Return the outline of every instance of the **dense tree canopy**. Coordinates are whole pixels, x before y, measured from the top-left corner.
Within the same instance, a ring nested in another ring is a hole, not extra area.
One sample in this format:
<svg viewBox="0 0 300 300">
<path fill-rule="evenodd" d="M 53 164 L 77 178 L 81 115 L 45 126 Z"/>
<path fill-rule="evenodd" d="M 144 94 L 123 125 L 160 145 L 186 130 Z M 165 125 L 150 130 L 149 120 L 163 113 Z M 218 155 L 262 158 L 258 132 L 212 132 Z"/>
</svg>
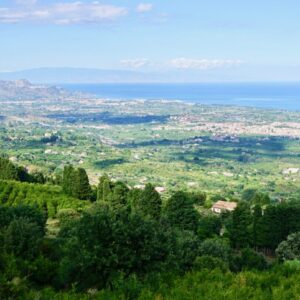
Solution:
<svg viewBox="0 0 300 300">
<path fill-rule="evenodd" d="M 187 194 L 183 192 L 178 192 L 172 195 L 166 204 L 165 210 L 165 214 L 168 220 L 171 225 L 179 228 L 185 230 L 197 231 L 198 226 L 199 216 L 195 209 L 193 204 Z"/>
<path fill-rule="evenodd" d="M 147 184 L 144 189 L 132 189 L 125 182 L 112 180 L 105 174 L 100 178 L 97 188 L 90 186 L 87 174 L 84 169 L 66 165 L 63 171 L 62 187 L 51 184 L 24 183 L 14 180 L 0 180 L 0 299 L 36 299 L 36 288 L 47 299 L 68 299 L 68 294 L 73 299 L 88 299 L 88 293 L 96 293 L 99 299 L 136 299 L 152 299 L 160 296 L 164 287 L 169 286 L 165 294 L 171 299 L 183 299 L 189 292 L 190 286 L 196 277 L 198 282 L 189 299 L 199 299 L 198 289 L 203 290 L 207 299 L 215 299 L 216 291 L 222 285 L 227 291 L 228 295 L 237 295 L 238 290 L 231 291 L 228 286 L 243 282 L 249 275 L 254 286 L 265 287 L 261 293 L 257 289 L 249 291 L 249 287 L 241 297 L 268 295 L 272 299 L 275 286 L 279 284 L 279 280 L 286 280 L 288 285 L 299 281 L 297 262 L 299 258 L 300 207 L 298 202 L 277 204 L 266 201 L 267 197 L 264 193 L 248 191 L 244 197 L 252 195 L 250 200 L 240 201 L 234 211 L 216 215 L 203 204 L 206 194 L 177 191 L 170 196 L 161 196 L 152 184 Z M 278 259 L 278 267 L 272 267 L 275 248 Z M 295 261 L 295 265 L 280 265 L 280 261 Z M 281 287 L 276 296 L 280 295 L 283 300 L 285 287 Z M 264 255 L 271 255 L 272 259 L 268 263 Z M 291 293 L 291 297 L 298 292 L 296 287 Z M 204 281 L 211 290 L 202 286 Z M 177 290 L 177 285 L 186 290 Z M 181 283 L 181 278 L 189 282 Z M 171 289 L 177 292 L 169 294 Z M 212 283 L 206 278 L 213 278 Z M 228 281 L 224 286 L 224 278 Z M 67 297 L 62 291 L 68 292 Z M 50 286 L 54 289 L 44 289 Z"/>
</svg>

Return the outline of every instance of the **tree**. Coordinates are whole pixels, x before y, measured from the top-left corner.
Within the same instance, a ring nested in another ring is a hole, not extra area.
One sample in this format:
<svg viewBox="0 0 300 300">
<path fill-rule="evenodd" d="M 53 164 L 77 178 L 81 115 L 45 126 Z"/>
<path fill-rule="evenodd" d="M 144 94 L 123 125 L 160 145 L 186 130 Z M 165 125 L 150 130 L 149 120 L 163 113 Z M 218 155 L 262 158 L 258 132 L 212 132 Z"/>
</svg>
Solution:
<svg viewBox="0 0 300 300">
<path fill-rule="evenodd" d="M 127 195 L 129 191 L 129 189 L 126 184 L 120 181 L 117 181 L 113 186 L 112 191 L 107 194 L 108 195 L 103 198 L 106 198 L 109 203 L 114 207 L 121 207 L 127 205 Z"/>
<path fill-rule="evenodd" d="M 271 200 L 268 194 L 266 193 L 262 193 L 256 192 L 251 200 L 251 203 L 257 205 L 263 206 L 265 205 L 269 205 Z"/>
<path fill-rule="evenodd" d="M 257 190 L 253 188 L 247 188 L 249 189 L 245 189 L 242 194 L 242 200 L 248 202 L 250 202 L 254 197 L 257 192 Z"/>
<path fill-rule="evenodd" d="M 300 232 L 299 232 L 291 234 L 286 238 L 288 239 L 284 241 L 279 244 L 276 250 L 276 254 L 279 259 L 283 261 L 286 260 L 300 260 Z"/>
<path fill-rule="evenodd" d="M 99 182 L 97 190 L 97 201 L 107 201 L 109 197 L 109 196 L 112 192 L 113 184 L 107 174 L 105 174 L 99 178 Z"/>
<path fill-rule="evenodd" d="M 251 235 L 250 226 L 252 222 L 250 208 L 249 204 L 245 202 L 240 202 L 237 206 L 237 207 L 232 213 L 230 222 L 228 228 L 227 226 L 229 236 L 232 246 L 239 249 L 240 248 L 244 248 L 248 246 L 251 240 Z"/>
<path fill-rule="evenodd" d="M 199 216 L 188 196 L 183 192 L 176 192 L 168 201 L 166 205 L 165 210 L 166 217 L 170 225 L 177 227 L 184 230 L 190 230 L 196 232 L 198 227 Z"/>
<path fill-rule="evenodd" d="M 207 197 L 206 193 L 202 192 L 191 192 L 193 193 L 188 193 L 188 195 L 193 203 L 197 205 L 204 205 L 205 201 L 206 201 Z"/>
<path fill-rule="evenodd" d="M 207 214 L 209 215 L 200 215 L 198 231 L 197 232 L 198 237 L 202 240 L 213 237 L 214 236 L 218 236 L 222 227 L 222 222 L 220 217 L 216 215 L 212 214 Z"/>
<path fill-rule="evenodd" d="M 67 165 L 64 167 L 63 174 L 62 185 L 64 193 L 70 196 L 74 196 L 75 192 L 75 184 L 76 172 L 73 166 L 71 165 Z"/>
<path fill-rule="evenodd" d="M 14 219 L 23 218 L 27 219 L 30 223 L 35 223 L 39 227 L 41 232 L 45 232 L 46 217 L 44 213 L 36 206 L 20 205 L 11 208 L 13 217 Z"/>
<path fill-rule="evenodd" d="M 78 168 L 77 170 L 71 165 L 67 165 L 64 167 L 63 176 L 63 182 L 62 184 L 64 193 L 65 193 L 70 196 L 77 198 L 81 200 L 88 200 L 90 199 L 92 195 L 92 191 L 86 171 L 82 168 Z"/>
<path fill-rule="evenodd" d="M 7 253 L 13 254 L 17 257 L 20 257 L 28 259 L 32 259 L 36 257 L 39 251 L 41 243 L 43 237 L 43 233 L 40 228 L 36 223 L 31 222 L 25 218 L 13 219 L 4 232 L 4 247 Z"/>
<path fill-rule="evenodd" d="M 151 184 L 147 184 L 144 189 L 141 193 L 140 198 L 138 203 L 139 209 L 143 214 L 157 219 L 160 217 L 161 211 L 162 200 L 159 194 L 155 189 L 155 187 Z"/>
<path fill-rule="evenodd" d="M 179 230 L 175 228 L 173 231 L 172 229 L 170 233 L 175 239 L 174 244 L 172 247 L 172 255 L 173 253 L 172 262 L 173 268 L 178 270 L 180 272 L 190 270 L 193 265 L 195 260 L 197 256 L 200 242 L 195 233 L 189 230 Z"/>
<path fill-rule="evenodd" d="M 263 236 L 263 226 L 262 222 L 263 218 L 262 211 L 261 207 L 259 205 L 255 205 L 253 212 L 253 216 L 252 233 L 252 243 L 254 247 L 259 248 L 263 247 L 264 243 Z"/>
<path fill-rule="evenodd" d="M 229 247 L 228 241 L 225 240 L 220 238 L 215 238 L 211 239 L 207 239 L 201 243 L 200 247 L 199 248 L 199 255 L 202 255 L 200 256 L 206 255 L 222 259 L 224 262 L 228 262 L 231 250 L 230 245 Z"/>
<path fill-rule="evenodd" d="M 127 276 L 132 273 L 142 274 L 162 268 L 160 266 L 167 260 L 170 250 L 168 247 L 168 237 L 165 232 L 157 222 L 145 218 L 138 214 L 128 214 L 127 210 L 119 209 L 114 209 L 108 204 L 94 205 L 92 212 L 86 213 L 76 222 L 72 224 L 72 228 L 68 227 L 61 230 L 60 235 L 64 242 L 64 247 L 66 255 L 61 264 L 61 279 L 64 284 L 78 283 L 78 289 L 82 290 L 93 287 L 102 288 L 111 283 L 114 277 L 121 272 Z"/>
<path fill-rule="evenodd" d="M 264 256 L 249 248 L 248 248 L 241 250 L 241 269 L 246 270 L 250 270 L 254 269 L 258 270 L 262 270 L 266 269 L 268 265 L 266 260 L 264 257 Z"/>
<path fill-rule="evenodd" d="M 209 270 L 219 269 L 224 273 L 228 271 L 229 267 L 228 268 L 228 263 L 224 262 L 222 259 L 212 256 L 208 255 L 205 255 L 197 257 L 194 263 L 193 270 L 199 271 L 200 270 L 206 269 Z"/>
<path fill-rule="evenodd" d="M 141 196 L 141 195 L 143 191 L 142 190 L 137 188 L 134 188 L 130 190 L 127 195 L 127 200 L 130 207 L 133 212 L 138 212 L 139 210 L 139 203 Z"/>
<path fill-rule="evenodd" d="M 91 187 L 89 183 L 89 179 L 85 170 L 86 169 L 80 168 L 78 168 L 75 174 L 75 183 L 74 196 L 79 199 L 82 200 L 89 200 L 91 196 L 92 192 Z"/>
<path fill-rule="evenodd" d="M 9 180 L 18 180 L 18 171 L 17 167 L 13 164 L 12 164 L 8 158 L 0 157 L 0 179 Z"/>
<path fill-rule="evenodd" d="M 300 225 L 299 221 L 300 217 L 300 208 L 298 204 L 278 204 L 276 205 L 270 205 L 266 207 L 262 216 L 258 222 L 256 217 L 254 213 L 254 222 L 253 227 L 254 229 L 256 224 L 256 235 L 258 246 L 266 252 L 274 252 L 279 243 L 286 239 L 289 234 L 294 233 L 300 230 Z"/>
</svg>

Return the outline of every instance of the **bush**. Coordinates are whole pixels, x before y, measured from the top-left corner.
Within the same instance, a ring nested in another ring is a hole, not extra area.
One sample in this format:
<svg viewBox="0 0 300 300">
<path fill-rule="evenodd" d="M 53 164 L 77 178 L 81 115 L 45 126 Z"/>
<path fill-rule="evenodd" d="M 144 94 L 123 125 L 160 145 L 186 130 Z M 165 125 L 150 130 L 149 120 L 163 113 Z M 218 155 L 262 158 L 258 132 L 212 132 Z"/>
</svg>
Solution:
<svg viewBox="0 0 300 300">
<path fill-rule="evenodd" d="M 229 270 L 229 268 L 228 264 L 221 259 L 219 258 L 207 255 L 203 255 L 205 256 L 201 256 L 197 257 L 194 263 L 193 268 L 194 271 L 199 271 L 205 269 L 212 270 L 217 268 L 221 270 L 223 272 L 225 272 Z"/>
<path fill-rule="evenodd" d="M 200 256 L 207 255 L 218 258 L 228 263 L 231 250 L 231 249 L 228 242 L 225 240 L 221 238 L 216 238 L 212 239 L 208 239 L 201 243 L 200 247 L 199 248 L 199 252 Z"/>
</svg>

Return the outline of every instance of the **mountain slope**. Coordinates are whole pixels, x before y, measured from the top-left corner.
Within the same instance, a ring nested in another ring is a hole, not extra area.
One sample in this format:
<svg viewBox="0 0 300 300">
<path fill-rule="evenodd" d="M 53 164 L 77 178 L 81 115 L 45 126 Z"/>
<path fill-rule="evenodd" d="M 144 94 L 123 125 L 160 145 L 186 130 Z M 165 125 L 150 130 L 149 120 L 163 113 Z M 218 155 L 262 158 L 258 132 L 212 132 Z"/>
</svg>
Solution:
<svg viewBox="0 0 300 300">
<path fill-rule="evenodd" d="M 30 81 L 36 83 L 58 84 L 65 83 L 94 83 L 123 82 L 121 83 L 130 82 L 140 82 L 151 81 L 155 78 L 154 74 L 133 71 L 121 70 L 104 70 L 100 69 L 78 68 L 40 68 L 36 69 L 32 69 L 14 72 L 10 72 L 0 73 L 0 80 L 16 80 L 22 78 L 26 78 Z"/>
<path fill-rule="evenodd" d="M 39 85 L 35 85 L 26 80 L 2 81 L 0 79 L 0 100 L 23 100 L 46 99 L 63 99 L 67 97 L 72 97 L 76 95 L 76 94 L 59 87 L 51 86 Z"/>
</svg>

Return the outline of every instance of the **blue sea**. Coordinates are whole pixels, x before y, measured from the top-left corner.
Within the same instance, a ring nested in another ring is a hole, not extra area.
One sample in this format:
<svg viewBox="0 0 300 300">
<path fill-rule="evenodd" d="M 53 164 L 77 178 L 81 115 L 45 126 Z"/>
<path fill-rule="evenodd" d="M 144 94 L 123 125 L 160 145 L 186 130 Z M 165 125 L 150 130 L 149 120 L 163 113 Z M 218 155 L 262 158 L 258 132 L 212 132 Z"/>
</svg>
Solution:
<svg viewBox="0 0 300 300">
<path fill-rule="evenodd" d="M 228 84 L 220 83 L 210 83 L 206 84 L 201 84 L 72 84 L 62 85 L 67 89 L 75 91 L 79 91 L 95 95 L 102 98 L 117 100 L 130 100 L 135 99 L 158 100 L 180 100 L 190 102 L 205 104 L 230 105 L 247 106 L 288 110 L 295 111 L 300 111 L 300 83 L 232 83 Z"/>
</svg>

